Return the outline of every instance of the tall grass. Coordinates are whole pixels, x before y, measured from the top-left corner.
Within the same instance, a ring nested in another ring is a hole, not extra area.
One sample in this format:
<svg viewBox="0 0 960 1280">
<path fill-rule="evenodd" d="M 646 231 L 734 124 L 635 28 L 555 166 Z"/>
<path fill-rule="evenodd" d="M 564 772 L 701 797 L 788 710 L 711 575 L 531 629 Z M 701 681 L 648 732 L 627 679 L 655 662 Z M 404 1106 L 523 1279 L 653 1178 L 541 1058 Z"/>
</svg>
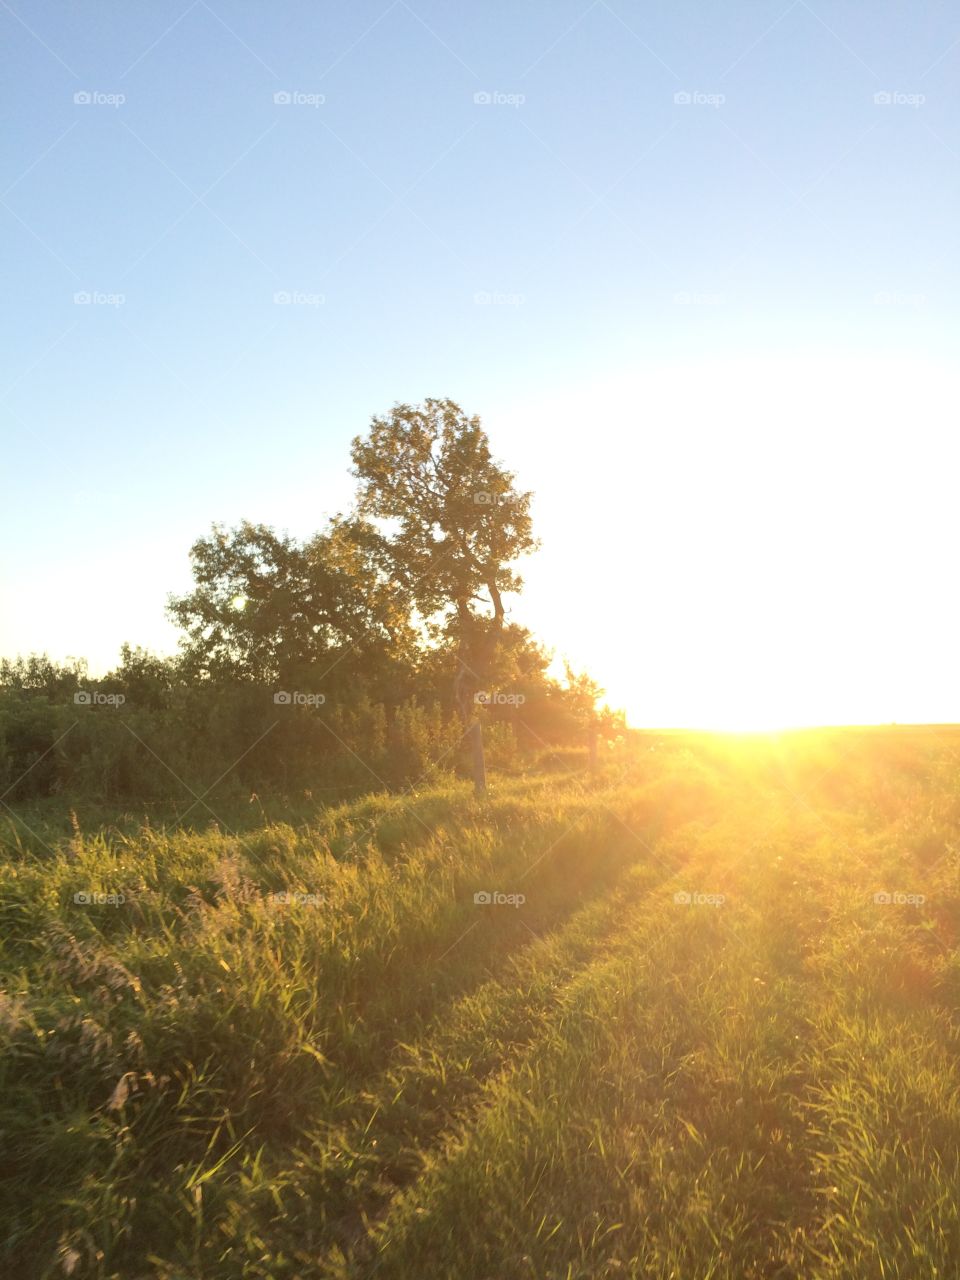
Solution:
<svg viewBox="0 0 960 1280">
<path fill-rule="evenodd" d="M 915 1277 L 960 1274 L 960 1129 L 955 1012 L 960 986 L 960 832 L 953 736 L 846 733 L 762 739 L 655 738 L 592 778 L 579 770 L 497 778 L 486 802 L 449 778 L 405 796 L 386 793 L 228 831 L 118 822 L 90 832 L 49 815 L 35 837 L 7 838 L 0 868 L 3 994 L 0 998 L 3 1266 L 12 1275 L 118 1277 L 599 1277 Z M 500 894 L 510 901 L 475 903 L 475 893 Z"/>
</svg>

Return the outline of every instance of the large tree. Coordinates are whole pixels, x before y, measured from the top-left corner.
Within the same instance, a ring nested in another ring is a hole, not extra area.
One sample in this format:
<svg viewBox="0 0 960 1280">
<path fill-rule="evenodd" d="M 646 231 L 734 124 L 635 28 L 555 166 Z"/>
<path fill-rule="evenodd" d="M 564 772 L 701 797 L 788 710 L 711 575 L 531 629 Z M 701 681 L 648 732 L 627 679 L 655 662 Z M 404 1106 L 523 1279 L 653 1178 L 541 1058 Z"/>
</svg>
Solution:
<svg viewBox="0 0 960 1280">
<path fill-rule="evenodd" d="M 465 723 L 470 717 L 473 693 L 485 683 L 494 667 L 506 617 L 504 595 L 520 590 L 523 583 L 513 566 L 516 559 L 535 548 L 529 508 L 532 494 L 516 489 L 514 475 L 495 460 L 478 416 L 468 416 L 450 399 L 427 399 L 420 407 L 397 403 L 388 415 L 373 418 L 368 436 L 353 440 L 352 451 L 361 515 L 379 521 L 381 552 L 394 577 L 415 604 L 423 621 L 453 641 L 457 655 L 454 694 Z"/>
<path fill-rule="evenodd" d="M 200 673 L 262 680 L 285 679 L 296 674 L 320 676 L 334 664 L 342 664 L 341 672 L 360 669 L 372 676 L 379 670 L 410 659 L 414 636 L 402 587 L 389 580 L 376 558 L 383 553 L 373 530 L 361 522 L 333 519 L 327 529 L 303 544 L 264 525 L 245 522 L 232 531 L 215 525 L 209 537 L 200 538 L 190 550 L 196 587 L 185 596 L 170 599 L 169 613 L 187 632 L 184 646 L 187 663 Z"/>
</svg>

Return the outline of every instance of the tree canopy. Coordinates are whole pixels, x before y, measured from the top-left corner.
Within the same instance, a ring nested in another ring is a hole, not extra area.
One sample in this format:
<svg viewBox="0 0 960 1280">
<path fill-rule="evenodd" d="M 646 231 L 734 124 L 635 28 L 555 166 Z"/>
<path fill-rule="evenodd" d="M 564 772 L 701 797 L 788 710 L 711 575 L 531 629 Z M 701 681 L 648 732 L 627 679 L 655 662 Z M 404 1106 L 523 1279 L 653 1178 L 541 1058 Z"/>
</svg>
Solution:
<svg viewBox="0 0 960 1280">
<path fill-rule="evenodd" d="M 396 405 L 388 416 L 374 417 L 367 437 L 357 437 L 352 444 L 353 473 L 359 480 L 358 505 L 361 515 L 380 521 L 383 558 L 424 619 L 456 640 L 459 662 L 457 697 L 465 708 L 471 691 L 485 678 L 495 656 L 506 614 L 503 595 L 520 591 L 523 583 L 513 564 L 536 547 L 530 512 L 531 492 L 517 490 L 514 475 L 495 460 L 478 416 L 469 416 L 452 400 L 427 399 L 422 406 Z"/>
</svg>

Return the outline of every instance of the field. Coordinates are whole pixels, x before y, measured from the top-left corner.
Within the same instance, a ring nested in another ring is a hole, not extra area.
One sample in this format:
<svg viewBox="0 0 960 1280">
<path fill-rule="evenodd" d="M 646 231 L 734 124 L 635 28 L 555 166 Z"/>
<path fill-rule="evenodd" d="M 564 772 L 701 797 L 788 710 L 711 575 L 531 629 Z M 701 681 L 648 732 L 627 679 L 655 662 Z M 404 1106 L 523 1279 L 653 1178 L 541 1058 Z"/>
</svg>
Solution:
<svg viewBox="0 0 960 1280">
<path fill-rule="evenodd" d="M 888 728 L 752 737 L 646 735 L 591 773 L 573 756 L 523 776 L 495 776 L 483 802 L 462 781 L 443 779 L 405 795 L 384 793 L 278 820 L 277 808 L 190 831 L 128 813 L 102 825 L 50 811 L 7 821 L 0 858 L 2 954 L 0 1127 L 3 1131 L 0 1273 L 14 1277 L 180 1278 L 385 1277 L 530 1280 L 956 1277 L 960 1272 L 960 948 L 960 730 Z"/>
</svg>

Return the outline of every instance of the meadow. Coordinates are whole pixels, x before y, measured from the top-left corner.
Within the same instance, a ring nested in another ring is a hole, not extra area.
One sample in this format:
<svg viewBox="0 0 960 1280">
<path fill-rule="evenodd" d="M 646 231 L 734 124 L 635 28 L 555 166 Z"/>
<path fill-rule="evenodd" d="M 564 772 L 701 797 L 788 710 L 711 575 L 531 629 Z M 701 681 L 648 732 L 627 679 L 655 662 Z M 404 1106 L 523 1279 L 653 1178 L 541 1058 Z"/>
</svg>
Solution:
<svg viewBox="0 0 960 1280">
<path fill-rule="evenodd" d="M 476 798 L 465 780 L 439 773 L 409 790 L 381 791 L 327 807 L 262 800 L 182 828 L 166 814 L 88 814 L 59 802 L 6 817 L 0 841 L 0 1130 L 0 1275 L 15 1277 L 180 1280 L 382 1277 L 536 1280 L 955 1277 L 960 1271 L 960 730 L 892 728 L 746 736 L 641 734 L 603 756 L 594 772 L 576 751 L 492 777 L 487 797 Z"/>
</svg>

